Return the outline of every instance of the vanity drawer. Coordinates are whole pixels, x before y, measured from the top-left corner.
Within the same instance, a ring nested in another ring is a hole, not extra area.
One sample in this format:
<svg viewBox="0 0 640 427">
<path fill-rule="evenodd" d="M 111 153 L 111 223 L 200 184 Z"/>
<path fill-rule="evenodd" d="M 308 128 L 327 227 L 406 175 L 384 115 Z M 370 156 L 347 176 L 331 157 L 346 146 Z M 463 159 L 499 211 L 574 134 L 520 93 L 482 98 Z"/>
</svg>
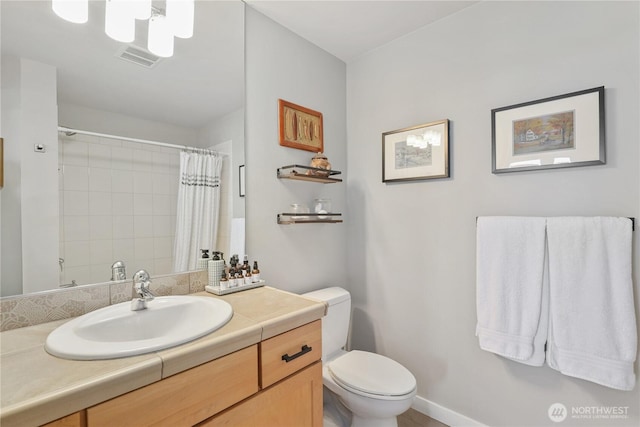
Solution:
<svg viewBox="0 0 640 427">
<path fill-rule="evenodd" d="M 261 388 L 265 388 L 311 364 L 316 361 L 321 359 L 322 349 L 321 320 L 317 320 L 287 332 L 261 342 L 260 347 Z"/>
<path fill-rule="evenodd" d="M 134 425 L 138 427 L 150 425 L 164 425 L 171 426 L 196 424 L 257 392 L 258 388 L 258 355 L 257 344 L 193 368 L 110 400 L 101 404 L 88 408 L 87 413 L 88 426 L 121 426 Z"/>
</svg>

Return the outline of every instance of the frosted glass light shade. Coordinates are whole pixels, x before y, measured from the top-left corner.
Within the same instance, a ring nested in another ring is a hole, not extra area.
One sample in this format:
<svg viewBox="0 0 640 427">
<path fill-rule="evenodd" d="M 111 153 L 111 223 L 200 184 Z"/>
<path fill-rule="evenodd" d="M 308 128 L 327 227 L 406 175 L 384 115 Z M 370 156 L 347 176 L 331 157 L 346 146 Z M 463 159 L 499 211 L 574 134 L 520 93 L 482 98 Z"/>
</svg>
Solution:
<svg viewBox="0 0 640 427">
<path fill-rule="evenodd" d="M 166 15 L 174 35 L 181 38 L 189 38 L 193 36 L 194 20 L 194 0 L 166 0 Z"/>
<path fill-rule="evenodd" d="M 135 36 L 135 27 L 134 2 L 123 0 L 106 0 L 105 23 L 105 31 L 107 35 L 115 40 L 126 43 L 134 42 Z"/>
<path fill-rule="evenodd" d="M 131 0 L 133 3 L 134 15 L 136 19 L 144 20 L 148 20 L 151 16 L 152 10 L 152 0 Z"/>
<path fill-rule="evenodd" d="M 169 23 L 164 15 L 154 14 L 149 21 L 148 46 L 149 51 L 161 57 L 171 57 L 173 54 L 174 46 L 173 33 L 170 28 Z"/>
<path fill-rule="evenodd" d="M 52 0 L 52 10 L 60 17 L 70 22 L 77 23 L 86 23 L 88 20 L 88 0 Z"/>
</svg>

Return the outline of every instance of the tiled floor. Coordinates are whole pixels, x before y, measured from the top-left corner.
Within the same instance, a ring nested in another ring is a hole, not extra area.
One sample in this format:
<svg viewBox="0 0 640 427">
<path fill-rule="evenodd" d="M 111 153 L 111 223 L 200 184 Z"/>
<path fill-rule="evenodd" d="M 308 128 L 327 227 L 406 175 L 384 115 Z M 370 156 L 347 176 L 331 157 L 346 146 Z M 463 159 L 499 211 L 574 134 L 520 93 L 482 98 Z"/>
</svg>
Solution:
<svg viewBox="0 0 640 427">
<path fill-rule="evenodd" d="M 408 411 L 398 416 L 398 427 L 448 427 L 448 426 L 421 413 L 410 408 Z"/>
</svg>

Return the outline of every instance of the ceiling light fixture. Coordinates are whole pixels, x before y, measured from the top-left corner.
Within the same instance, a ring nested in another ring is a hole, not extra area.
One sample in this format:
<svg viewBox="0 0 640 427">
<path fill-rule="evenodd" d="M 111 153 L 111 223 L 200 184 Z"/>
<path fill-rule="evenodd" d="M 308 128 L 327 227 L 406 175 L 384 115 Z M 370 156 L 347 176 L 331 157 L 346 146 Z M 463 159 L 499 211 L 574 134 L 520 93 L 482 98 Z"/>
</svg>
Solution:
<svg viewBox="0 0 640 427">
<path fill-rule="evenodd" d="M 154 11 L 149 21 L 148 34 L 148 50 L 153 53 L 161 57 L 169 57 L 173 55 L 174 45 L 173 35 L 167 17 Z"/>
<path fill-rule="evenodd" d="M 110 37 L 117 41 L 128 43 L 133 42 L 135 38 L 135 2 L 126 0 L 106 0 L 105 19 L 105 33 Z"/>
<path fill-rule="evenodd" d="M 88 0 L 52 0 L 52 9 L 58 16 L 68 21 L 75 23 L 86 23 L 88 20 Z"/>
<path fill-rule="evenodd" d="M 161 10 L 152 6 L 152 0 L 105 0 L 105 31 L 107 35 L 115 40 L 129 44 L 135 40 L 136 19 L 149 21 L 148 28 L 148 51 L 162 57 L 169 57 L 173 55 L 173 37 L 188 38 L 193 37 L 195 0 L 166 0 L 166 14 Z M 86 23 L 88 19 L 88 0 L 52 0 L 52 9 L 57 15 L 66 20 L 75 23 Z"/>
<path fill-rule="evenodd" d="M 194 14 L 194 0 L 166 0 L 166 16 L 174 36 L 182 38 L 190 38 L 193 36 Z"/>
</svg>

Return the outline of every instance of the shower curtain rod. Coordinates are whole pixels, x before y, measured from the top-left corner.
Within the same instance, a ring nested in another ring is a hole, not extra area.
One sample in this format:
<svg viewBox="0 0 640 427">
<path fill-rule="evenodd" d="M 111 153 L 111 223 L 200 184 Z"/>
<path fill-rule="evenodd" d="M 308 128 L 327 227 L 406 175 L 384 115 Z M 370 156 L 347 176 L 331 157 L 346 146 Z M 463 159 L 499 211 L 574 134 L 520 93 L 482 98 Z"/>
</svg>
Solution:
<svg viewBox="0 0 640 427">
<path fill-rule="evenodd" d="M 177 149 L 197 150 L 210 151 L 222 156 L 227 157 L 227 153 L 220 153 L 210 149 L 193 147 L 185 145 L 181 145 L 168 143 L 149 140 L 126 137 L 114 135 L 99 133 L 88 131 L 70 128 L 62 126 L 58 126 L 58 131 L 65 132 L 71 132 L 79 134 L 116 139 L 145 144 L 170 148 Z"/>
</svg>

